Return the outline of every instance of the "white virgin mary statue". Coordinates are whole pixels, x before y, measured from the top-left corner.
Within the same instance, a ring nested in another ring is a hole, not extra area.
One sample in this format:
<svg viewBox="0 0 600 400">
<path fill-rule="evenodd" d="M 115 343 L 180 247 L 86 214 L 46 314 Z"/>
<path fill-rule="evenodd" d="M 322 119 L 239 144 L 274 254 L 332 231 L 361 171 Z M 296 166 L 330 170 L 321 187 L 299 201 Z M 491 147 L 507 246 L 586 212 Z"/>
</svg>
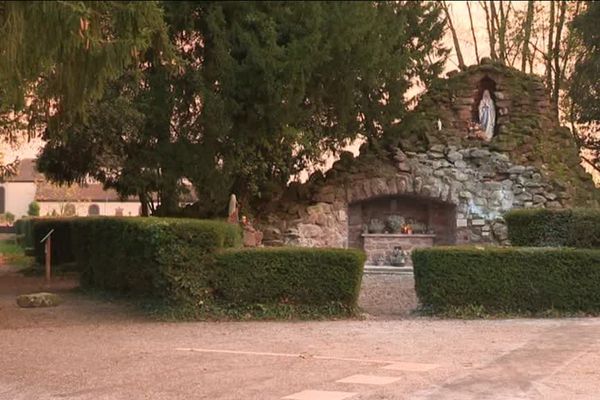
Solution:
<svg viewBox="0 0 600 400">
<path fill-rule="evenodd" d="M 481 129 L 485 132 L 483 138 L 488 141 L 492 138 L 494 133 L 495 117 L 495 109 L 494 104 L 489 91 L 485 90 L 479 105 L 479 121 Z"/>
</svg>

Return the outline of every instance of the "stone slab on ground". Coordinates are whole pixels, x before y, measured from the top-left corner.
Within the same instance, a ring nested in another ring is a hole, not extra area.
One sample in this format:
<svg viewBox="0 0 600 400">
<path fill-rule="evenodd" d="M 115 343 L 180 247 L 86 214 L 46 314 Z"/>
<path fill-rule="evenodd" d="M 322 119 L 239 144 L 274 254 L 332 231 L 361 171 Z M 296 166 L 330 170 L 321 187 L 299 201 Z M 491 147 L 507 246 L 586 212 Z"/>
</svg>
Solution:
<svg viewBox="0 0 600 400">
<path fill-rule="evenodd" d="M 25 308 L 54 307 L 58 306 L 62 302 L 61 298 L 57 295 L 52 293 L 44 292 L 39 292 L 41 293 L 25 294 L 17 296 L 16 301 L 18 306 Z"/>
</svg>

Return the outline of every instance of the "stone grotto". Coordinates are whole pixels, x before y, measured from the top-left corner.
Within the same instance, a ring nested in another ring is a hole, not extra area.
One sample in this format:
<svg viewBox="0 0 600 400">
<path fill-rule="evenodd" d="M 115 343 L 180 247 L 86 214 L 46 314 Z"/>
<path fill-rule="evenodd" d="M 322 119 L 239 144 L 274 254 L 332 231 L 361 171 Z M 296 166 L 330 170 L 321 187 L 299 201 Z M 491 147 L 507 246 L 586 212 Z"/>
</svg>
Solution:
<svg viewBox="0 0 600 400">
<path fill-rule="evenodd" d="M 358 156 L 346 151 L 327 173 L 316 172 L 304 183 L 293 183 L 265 208 L 259 221 L 266 245 L 289 245 L 323 247 L 351 247 L 365 249 L 369 264 L 403 265 L 410 263 L 409 253 L 414 247 L 462 244 L 507 244 L 507 231 L 502 215 L 511 209 L 534 207 L 557 208 L 577 206 L 597 206 L 599 197 L 590 175 L 581 167 L 577 145 L 568 129 L 560 126 L 541 78 L 484 59 L 480 64 L 435 80 L 421 97 L 417 106 L 377 144 L 364 143 Z"/>
</svg>

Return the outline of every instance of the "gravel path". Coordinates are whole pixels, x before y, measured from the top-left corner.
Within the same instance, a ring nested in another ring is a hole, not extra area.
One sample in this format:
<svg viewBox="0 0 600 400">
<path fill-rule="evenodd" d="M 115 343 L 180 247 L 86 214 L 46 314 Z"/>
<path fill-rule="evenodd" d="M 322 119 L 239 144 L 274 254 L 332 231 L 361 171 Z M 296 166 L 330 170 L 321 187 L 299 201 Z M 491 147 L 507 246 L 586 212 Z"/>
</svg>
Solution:
<svg viewBox="0 0 600 400">
<path fill-rule="evenodd" d="M 162 323 L 148 320 L 124 305 L 97 301 L 67 290 L 75 281 L 71 279 L 57 280 L 54 288 L 62 294 L 66 302 L 55 309 L 21 309 L 16 306 L 10 288 L 18 277 L 4 275 L 0 280 L 0 399 L 15 400 L 77 399 L 81 400 L 114 399 L 120 400 L 153 399 L 264 400 L 303 397 L 294 394 L 313 390 L 310 400 L 330 399 L 325 392 L 345 392 L 350 400 L 439 399 L 491 400 L 510 399 L 598 399 L 600 354 L 600 319 L 462 321 L 399 317 L 410 310 L 410 280 L 403 276 L 380 280 L 365 277 L 364 288 L 381 288 L 390 301 L 378 302 L 373 289 L 362 295 L 361 302 L 366 308 L 387 311 L 378 319 L 313 322 L 280 322 Z M 385 385 L 346 383 L 366 378 L 388 379 Z M 20 283 L 28 288 L 43 286 L 43 281 L 28 278 Z M 407 292 L 397 297 L 390 291 L 397 285 Z M 398 298 L 400 307 L 388 305 Z"/>
<path fill-rule="evenodd" d="M 364 275 L 359 298 L 359 306 L 369 315 L 376 318 L 405 318 L 410 317 L 417 305 L 417 301 L 414 286 L 414 278 L 409 275 L 373 274 L 371 275 Z"/>
</svg>

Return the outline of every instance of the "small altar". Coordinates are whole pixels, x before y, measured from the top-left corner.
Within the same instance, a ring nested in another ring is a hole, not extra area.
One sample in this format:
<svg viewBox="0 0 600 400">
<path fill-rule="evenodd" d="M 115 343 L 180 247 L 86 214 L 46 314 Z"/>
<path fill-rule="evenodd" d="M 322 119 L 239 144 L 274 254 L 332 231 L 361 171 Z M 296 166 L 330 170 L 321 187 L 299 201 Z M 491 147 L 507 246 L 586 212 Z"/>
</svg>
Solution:
<svg viewBox="0 0 600 400">
<path fill-rule="evenodd" d="M 371 265 L 395 265 L 394 258 L 394 254 L 402 251 L 406 255 L 404 266 L 412 266 L 412 261 L 409 255 L 413 249 L 418 248 L 433 247 L 436 234 L 415 234 L 383 233 L 362 233 L 364 251 L 367 256 L 366 264 Z"/>
</svg>

